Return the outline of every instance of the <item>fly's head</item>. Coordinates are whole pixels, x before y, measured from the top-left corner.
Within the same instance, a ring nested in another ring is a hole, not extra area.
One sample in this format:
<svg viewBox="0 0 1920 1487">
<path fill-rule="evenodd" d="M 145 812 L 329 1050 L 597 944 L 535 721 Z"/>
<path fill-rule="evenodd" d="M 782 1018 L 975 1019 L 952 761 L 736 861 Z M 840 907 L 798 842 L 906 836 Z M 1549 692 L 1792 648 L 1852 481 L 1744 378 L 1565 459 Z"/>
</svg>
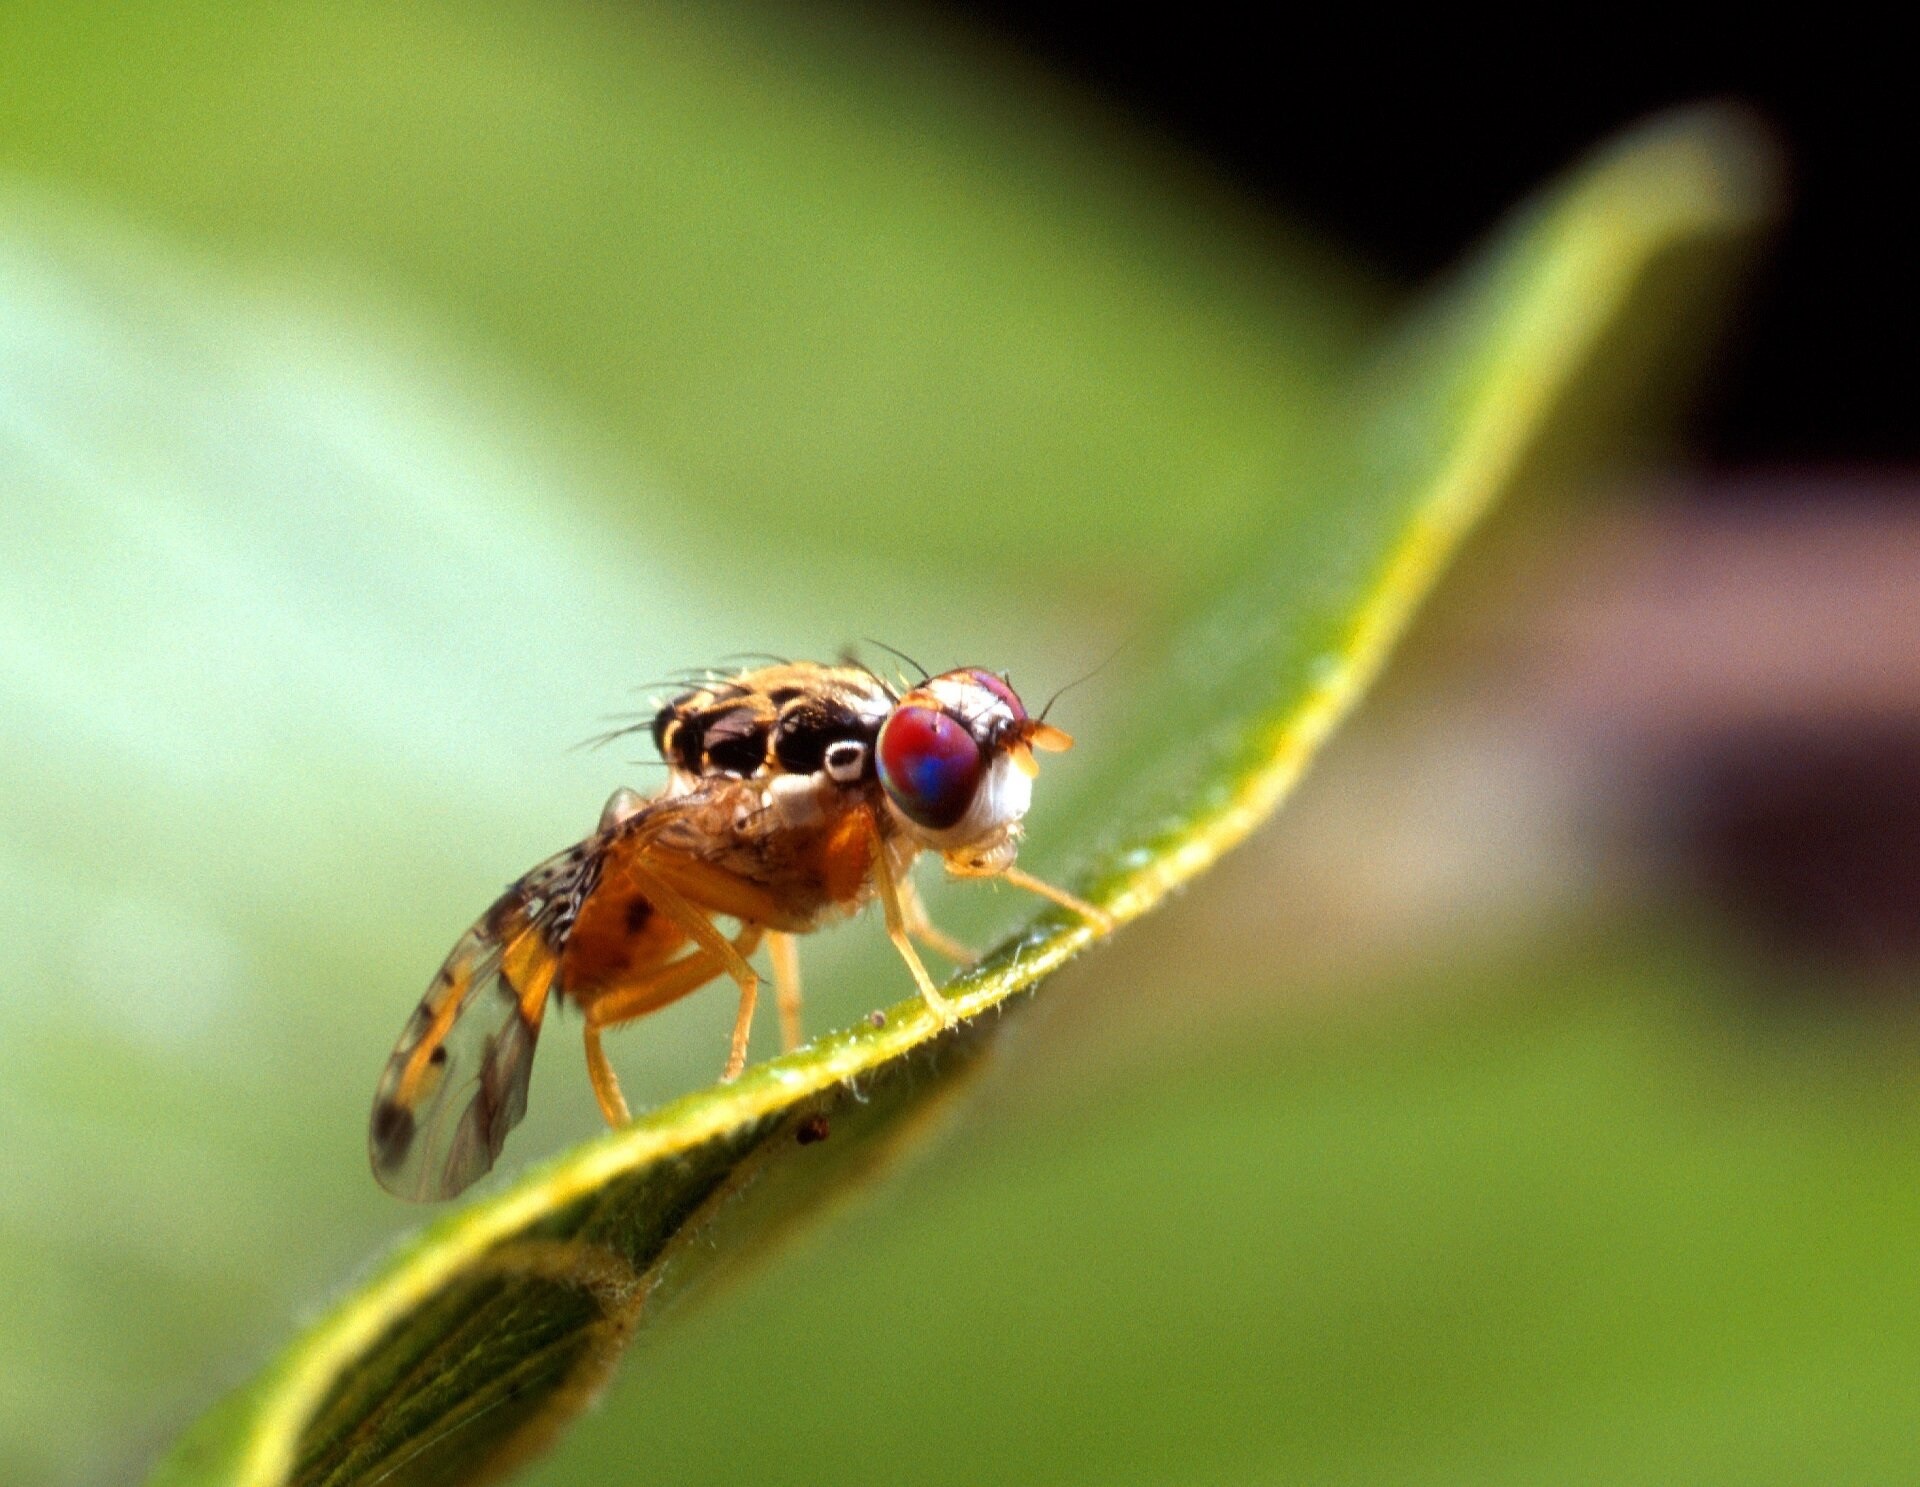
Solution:
<svg viewBox="0 0 1920 1487">
<path fill-rule="evenodd" d="M 982 669 L 964 668 L 932 677 L 902 696 L 882 725 L 877 740 L 877 771 L 888 810 L 899 830 L 922 847 L 942 854 L 950 871 L 971 877 L 997 874 L 1013 864 L 1037 769 L 1033 750 L 1061 751 L 1071 746 L 1069 734 L 1031 716 L 1004 678 Z"/>
</svg>

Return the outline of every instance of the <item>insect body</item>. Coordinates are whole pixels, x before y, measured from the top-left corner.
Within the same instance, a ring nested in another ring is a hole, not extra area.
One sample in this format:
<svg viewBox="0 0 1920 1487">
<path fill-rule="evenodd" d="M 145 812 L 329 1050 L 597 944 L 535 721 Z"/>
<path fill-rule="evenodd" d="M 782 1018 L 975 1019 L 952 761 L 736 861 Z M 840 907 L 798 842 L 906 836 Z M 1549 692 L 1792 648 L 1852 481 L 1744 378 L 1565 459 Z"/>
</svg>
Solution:
<svg viewBox="0 0 1920 1487">
<path fill-rule="evenodd" d="M 972 668 L 926 678 L 902 695 L 866 668 L 795 663 L 764 667 L 710 683 L 670 701 L 652 721 L 653 738 L 669 770 L 666 787 L 652 799 L 617 790 L 590 837 L 519 878 L 454 947 L 403 1033 L 378 1085 L 368 1141 L 375 1176 L 397 1195 L 422 1200 L 452 1197 L 489 1170 L 525 1109 L 534 1046 L 550 998 L 572 1003 L 584 1014 L 587 1072 L 607 1122 L 625 1124 L 629 1110 L 600 1043 L 604 1031 L 659 1009 L 725 974 L 741 992 L 723 1079 L 743 1069 L 759 978 L 746 957 L 767 942 L 786 1047 L 800 1042 L 797 937 L 879 898 L 889 934 L 928 1005 L 945 1019 L 953 1015 L 914 948 L 916 939 L 959 961 L 972 957 L 930 925 L 907 873 L 921 851 L 936 852 L 956 875 L 1002 877 L 1110 928 L 1106 913 L 1022 872 L 1014 865 L 1040 750 L 1063 751 L 1072 739 L 1027 711 L 1002 677 Z M 734 921 L 730 936 L 714 920 Z"/>
</svg>

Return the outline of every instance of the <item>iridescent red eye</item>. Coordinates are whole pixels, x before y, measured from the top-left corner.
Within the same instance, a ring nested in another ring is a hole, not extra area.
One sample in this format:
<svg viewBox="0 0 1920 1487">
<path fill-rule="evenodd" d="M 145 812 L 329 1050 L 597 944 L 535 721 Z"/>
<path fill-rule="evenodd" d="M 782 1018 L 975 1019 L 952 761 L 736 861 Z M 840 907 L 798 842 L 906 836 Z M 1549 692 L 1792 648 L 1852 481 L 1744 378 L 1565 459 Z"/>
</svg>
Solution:
<svg viewBox="0 0 1920 1487">
<path fill-rule="evenodd" d="M 878 742 L 878 772 L 885 791 L 908 818 L 931 830 L 943 830 L 956 824 L 967 814 L 984 771 L 979 745 L 963 725 L 937 708 L 910 704 L 897 708 L 882 727 Z"/>
</svg>

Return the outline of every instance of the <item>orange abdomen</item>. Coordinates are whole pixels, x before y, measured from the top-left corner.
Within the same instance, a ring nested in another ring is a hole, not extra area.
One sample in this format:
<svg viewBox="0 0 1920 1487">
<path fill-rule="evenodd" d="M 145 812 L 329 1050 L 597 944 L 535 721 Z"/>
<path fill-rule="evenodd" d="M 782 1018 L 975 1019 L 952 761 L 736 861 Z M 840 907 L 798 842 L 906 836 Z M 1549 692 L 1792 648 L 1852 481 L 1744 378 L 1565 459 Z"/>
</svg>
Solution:
<svg viewBox="0 0 1920 1487">
<path fill-rule="evenodd" d="M 660 966 L 684 947 L 689 938 L 671 917 L 659 911 L 635 883 L 619 850 L 609 851 L 598 882 L 586 898 L 569 933 L 561 961 L 559 985 L 563 993 L 579 1001 Z"/>
</svg>

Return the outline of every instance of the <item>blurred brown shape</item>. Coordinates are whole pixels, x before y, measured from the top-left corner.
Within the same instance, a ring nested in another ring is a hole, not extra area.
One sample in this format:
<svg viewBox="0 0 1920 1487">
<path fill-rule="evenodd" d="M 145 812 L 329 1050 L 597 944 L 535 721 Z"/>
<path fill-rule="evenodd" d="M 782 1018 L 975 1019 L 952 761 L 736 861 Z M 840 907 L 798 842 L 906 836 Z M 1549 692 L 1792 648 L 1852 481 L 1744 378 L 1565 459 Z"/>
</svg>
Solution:
<svg viewBox="0 0 1920 1487">
<path fill-rule="evenodd" d="M 1894 973 L 1920 963 L 1920 716 L 1896 718 L 1835 717 L 1760 721 L 1705 737 L 1677 762 L 1672 779 L 1674 848 L 1714 895 L 1777 952 L 1835 961 L 1882 989 L 1893 989 L 1876 973 Z"/>
<path fill-rule="evenodd" d="M 1712 498 L 1642 510 L 1572 542 L 1578 565 L 1550 575 L 1560 599 L 1517 617 L 1538 627 L 1534 651 L 1547 711 L 1594 737 L 1614 735 L 1637 749 L 1682 747 L 1688 739 L 1765 718 L 1920 718 L 1920 485 L 1869 484 L 1813 474 L 1802 482 L 1774 475 L 1708 494 Z"/>
<path fill-rule="evenodd" d="M 1815 958 L 1884 985 L 1883 974 L 1920 964 L 1920 507 L 1912 487 L 1820 477 L 1768 479 L 1633 516 L 1584 553 L 1597 559 L 1546 612 L 1535 659 L 1541 711 L 1617 769 L 1640 837 L 1693 879 L 1759 943 L 1778 953 Z"/>
</svg>

